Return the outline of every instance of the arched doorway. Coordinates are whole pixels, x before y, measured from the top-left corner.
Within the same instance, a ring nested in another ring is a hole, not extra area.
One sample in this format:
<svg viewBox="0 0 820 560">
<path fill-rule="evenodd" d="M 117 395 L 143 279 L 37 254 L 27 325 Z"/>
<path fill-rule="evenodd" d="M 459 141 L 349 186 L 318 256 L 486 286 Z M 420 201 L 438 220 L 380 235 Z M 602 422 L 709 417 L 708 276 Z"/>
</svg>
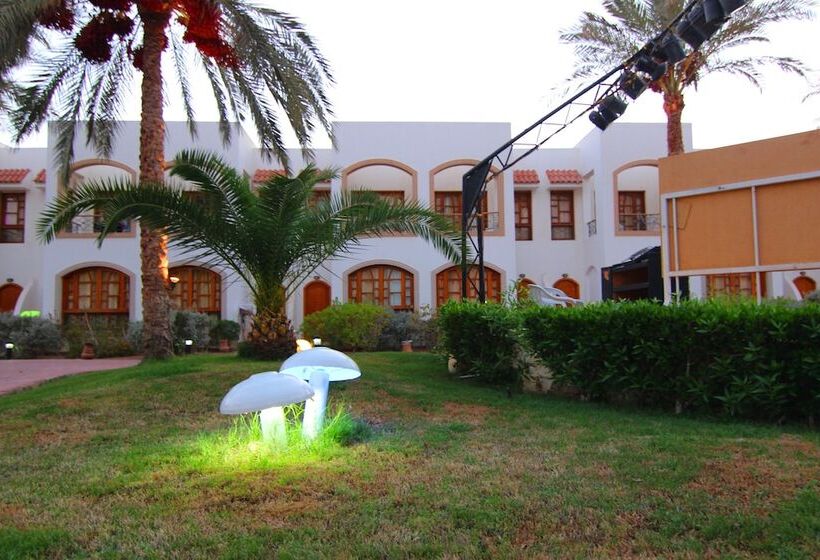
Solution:
<svg viewBox="0 0 820 560">
<path fill-rule="evenodd" d="M 330 285 L 323 281 L 319 280 L 315 280 L 307 284 L 304 289 L 304 318 L 315 312 L 320 311 L 331 305 L 331 289 Z"/>
<path fill-rule="evenodd" d="M 22 287 L 16 284 L 10 283 L 11 284 L 6 284 L 0 287 L 0 313 L 9 313 L 13 312 L 17 302 L 17 300 L 22 291 Z"/>
<path fill-rule="evenodd" d="M 808 294 L 816 290 L 817 288 L 816 282 L 811 278 L 807 276 L 800 276 L 795 278 L 793 282 L 800 293 L 801 299 L 805 299 Z"/>
<path fill-rule="evenodd" d="M 570 278 L 562 278 L 553 284 L 553 287 L 558 289 L 564 292 L 568 296 L 576 299 L 580 299 L 580 288 L 578 283 L 574 280 Z"/>
</svg>

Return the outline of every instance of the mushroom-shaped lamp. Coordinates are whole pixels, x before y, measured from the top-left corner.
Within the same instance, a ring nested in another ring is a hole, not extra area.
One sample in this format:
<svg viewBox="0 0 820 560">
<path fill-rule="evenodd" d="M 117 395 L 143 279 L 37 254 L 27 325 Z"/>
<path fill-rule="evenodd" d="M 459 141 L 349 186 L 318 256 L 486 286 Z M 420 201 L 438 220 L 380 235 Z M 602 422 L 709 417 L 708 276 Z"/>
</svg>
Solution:
<svg viewBox="0 0 820 560">
<path fill-rule="evenodd" d="M 315 394 L 309 384 L 297 377 L 272 371 L 255 374 L 231 388 L 221 401 L 220 410 L 222 414 L 232 415 L 260 411 L 260 425 L 264 441 L 282 445 L 286 444 L 285 421 L 283 406 L 308 400 Z"/>
<path fill-rule="evenodd" d="M 321 428 L 324 418 L 330 381 L 345 381 L 355 379 L 361 376 L 360 368 L 352 359 L 343 353 L 326 347 L 316 347 L 290 356 L 281 366 L 281 371 L 308 381 L 314 392 L 314 396 L 306 401 L 303 424 L 303 435 L 309 439 L 315 438 Z"/>
</svg>

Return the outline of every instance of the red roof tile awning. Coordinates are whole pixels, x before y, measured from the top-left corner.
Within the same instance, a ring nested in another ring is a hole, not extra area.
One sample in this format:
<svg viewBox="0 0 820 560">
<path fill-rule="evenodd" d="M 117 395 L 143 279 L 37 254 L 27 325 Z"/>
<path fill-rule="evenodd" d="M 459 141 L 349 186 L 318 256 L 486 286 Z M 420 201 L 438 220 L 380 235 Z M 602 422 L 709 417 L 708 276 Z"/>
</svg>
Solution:
<svg viewBox="0 0 820 560">
<path fill-rule="evenodd" d="M 514 170 L 513 174 L 514 176 L 514 184 L 538 184 L 539 182 L 538 172 L 533 169 L 528 169 L 524 170 Z"/>
<path fill-rule="evenodd" d="M 579 171 L 572 169 L 548 169 L 546 172 L 549 182 L 559 184 L 583 184 L 583 179 Z"/>
<path fill-rule="evenodd" d="M 257 169 L 254 174 L 252 180 L 253 183 L 262 183 L 267 181 L 275 176 L 280 176 L 285 175 L 285 169 Z"/>
<path fill-rule="evenodd" d="M 43 169 L 34 177 L 34 182 L 40 184 L 44 184 L 46 181 L 46 171 L 47 170 Z"/>
<path fill-rule="evenodd" d="M 0 169 L 0 183 L 7 184 L 17 184 L 21 183 L 27 174 L 29 173 L 30 169 Z"/>
</svg>

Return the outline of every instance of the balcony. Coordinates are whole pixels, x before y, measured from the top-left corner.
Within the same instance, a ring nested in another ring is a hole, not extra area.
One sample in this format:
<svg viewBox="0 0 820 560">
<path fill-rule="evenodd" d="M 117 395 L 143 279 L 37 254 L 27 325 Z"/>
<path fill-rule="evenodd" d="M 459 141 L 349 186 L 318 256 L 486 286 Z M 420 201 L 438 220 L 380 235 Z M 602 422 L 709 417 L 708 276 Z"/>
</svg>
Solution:
<svg viewBox="0 0 820 560">
<path fill-rule="evenodd" d="M 619 218 L 618 231 L 623 232 L 660 232 L 660 214 L 652 214 L 635 213 L 631 214 L 619 214 Z"/>
<path fill-rule="evenodd" d="M 82 214 L 73 219 L 66 231 L 73 234 L 87 234 L 100 233 L 103 229 L 104 223 L 100 215 L 94 214 Z M 127 233 L 131 231 L 131 224 L 129 220 L 119 221 L 113 233 Z"/>
<path fill-rule="evenodd" d="M 483 231 L 488 232 L 498 231 L 499 227 L 499 212 L 483 212 L 480 214 L 483 226 Z M 462 218 L 460 213 L 456 214 L 449 214 L 442 214 L 451 221 L 456 229 L 461 230 L 461 220 Z"/>
</svg>

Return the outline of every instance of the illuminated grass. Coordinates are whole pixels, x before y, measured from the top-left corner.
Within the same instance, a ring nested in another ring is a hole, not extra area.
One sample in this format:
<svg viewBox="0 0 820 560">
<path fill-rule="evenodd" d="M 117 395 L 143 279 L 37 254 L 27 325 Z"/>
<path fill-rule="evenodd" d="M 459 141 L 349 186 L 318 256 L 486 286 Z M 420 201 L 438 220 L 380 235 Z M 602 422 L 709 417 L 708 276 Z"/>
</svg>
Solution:
<svg viewBox="0 0 820 560">
<path fill-rule="evenodd" d="M 441 359 L 426 353 L 356 354 L 363 376 L 357 381 L 330 385 L 331 414 L 324 435 L 314 442 L 301 441 L 298 427 L 291 428 L 287 450 L 263 450 L 252 415 L 238 418 L 219 415 L 218 404 L 228 389 L 252 373 L 277 369 L 278 364 L 240 360 L 232 356 L 196 355 L 109 373 L 95 373 L 56 380 L 30 390 L 0 397 L 0 558 L 205 558 L 702 558 L 813 558 L 820 545 L 820 435 L 800 428 L 686 418 L 539 396 L 507 395 L 505 391 L 452 379 Z"/>
</svg>

